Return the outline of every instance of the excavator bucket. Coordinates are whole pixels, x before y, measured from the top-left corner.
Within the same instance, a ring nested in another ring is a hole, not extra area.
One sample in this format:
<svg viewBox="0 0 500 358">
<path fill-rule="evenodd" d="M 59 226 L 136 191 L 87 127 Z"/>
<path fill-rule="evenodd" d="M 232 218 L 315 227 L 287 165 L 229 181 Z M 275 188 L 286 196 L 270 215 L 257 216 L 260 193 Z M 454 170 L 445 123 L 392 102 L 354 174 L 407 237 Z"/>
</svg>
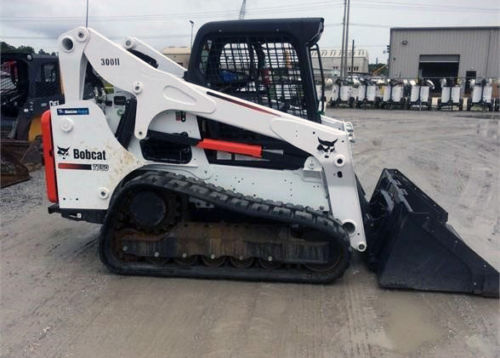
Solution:
<svg viewBox="0 0 500 358">
<path fill-rule="evenodd" d="M 499 297 L 499 272 L 471 249 L 447 222 L 449 214 L 398 170 L 384 169 L 370 201 L 365 209 L 366 215 L 368 250 L 366 258 L 370 268 L 376 271 L 380 287 L 475 294 L 487 297 Z"/>
</svg>

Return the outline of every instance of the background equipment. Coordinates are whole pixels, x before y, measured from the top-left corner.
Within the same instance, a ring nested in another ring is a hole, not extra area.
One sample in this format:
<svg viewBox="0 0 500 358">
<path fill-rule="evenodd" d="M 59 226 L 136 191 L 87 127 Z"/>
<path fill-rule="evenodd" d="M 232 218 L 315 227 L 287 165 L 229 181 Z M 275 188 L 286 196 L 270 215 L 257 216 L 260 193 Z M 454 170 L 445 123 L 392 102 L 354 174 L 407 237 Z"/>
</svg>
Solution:
<svg viewBox="0 0 500 358">
<path fill-rule="evenodd" d="M 440 110 L 444 107 L 447 107 L 452 110 L 454 106 L 457 106 L 460 112 L 463 108 L 463 99 L 461 96 L 461 84 L 459 80 L 455 80 L 450 78 L 444 78 L 440 81 L 441 85 L 441 96 L 438 100 L 438 104 L 437 109 Z"/>
<path fill-rule="evenodd" d="M 332 107 L 338 107 L 342 105 L 346 105 L 352 108 L 354 105 L 355 100 L 355 96 L 353 96 L 354 86 L 354 81 L 350 78 L 346 78 L 344 79 L 338 78 L 333 82 L 335 82 L 332 89 L 332 100 L 330 103 Z"/>
<path fill-rule="evenodd" d="M 410 81 L 410 94 L 408 98 L 406 103 L 407 109 L 411 109 L 416 106 L 420 111 L 423 107 L 428 110 L 431 110 L 432 106 L 432 99 L 430 95 L 430 90 L 434 88 L 434 84 L 429 80 L 424 80 L 420 79 L 416 81 Z"/>
<path fill-rule="evenodd" d="M 384 109 L 392 109 L 393 107 L 397 107 L 403 110 L 406 106 L 406 99 L 405 94 L 407 86 L 406 81 L 398 79 L 391 79 L 388 84 L 384 87 L 383 96 L 382 101 L 381 99 L 380 107 Z"/>
<path fill-rule="evenodd" d="M 491 112 L 494 110 L 494 101 L 492 97 L 492 93 L 493 89 L 492 84 L 492 80 L 481 79 L 483 80 L 470 80 L 470 87 L 472 88 L 472 92 L 471 96 L 467 100 L 467 111 L 469 111 L 474 107 L 479 106 L 484 112 L 486 108 Z"/>
<path fill-rule="evenodd" d="M 1 185 L 3 187 L 29 179 L 29 171 L 41 165 L 41 138 L 40 115 L 49 108 L 51 101 L 55 104 L 63 101 L 60 82 L 57 56 L 14 53 L 2 53 L 1 64 L 1 143 L 1 170 L 2 174 Z"/>
<path fill-rule="evenodd" d="M 357 90 L 357 97 L 356 106 L 359 108 L 365 108 L 369 105 L 373 107 L 377 106 L 377 95 L 376 97 L 377 90 L 377 86 L 376 82 L 369 78 L 359 78 L 360 84 Z"/>
</svg>

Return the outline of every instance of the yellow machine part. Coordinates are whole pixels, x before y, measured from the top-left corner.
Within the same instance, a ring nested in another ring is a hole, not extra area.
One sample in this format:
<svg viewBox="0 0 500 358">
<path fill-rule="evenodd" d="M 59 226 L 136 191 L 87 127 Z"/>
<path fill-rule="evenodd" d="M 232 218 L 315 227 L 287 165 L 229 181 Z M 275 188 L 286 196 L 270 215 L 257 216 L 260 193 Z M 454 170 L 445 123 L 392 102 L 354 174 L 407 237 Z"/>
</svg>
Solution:
<svg viewBox="0 0 500 358">
<path fill-rule="evenodd" d="M 35 140 L 37 136 L 41 136 L 41 117 L 39 116 L 35 116 L 37 117 L 33 117 L 33 118 L 30 125 L 28 136 L 28 141 L 31 142 Z"/>
</svg>

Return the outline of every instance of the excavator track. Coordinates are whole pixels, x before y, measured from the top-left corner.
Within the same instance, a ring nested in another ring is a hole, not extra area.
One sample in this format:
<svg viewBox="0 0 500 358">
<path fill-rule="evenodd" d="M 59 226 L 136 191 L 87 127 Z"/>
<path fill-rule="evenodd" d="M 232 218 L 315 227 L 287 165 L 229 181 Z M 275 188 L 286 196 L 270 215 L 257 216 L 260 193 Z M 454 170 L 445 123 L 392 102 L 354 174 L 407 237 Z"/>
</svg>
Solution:
<svg viewBox="0 0 500 358">
<path fill-rule="evenodd" d="M 113 197 L 101 231 L 99 249 L 102 262 L 113 272 L 120 274 L 177 277 L 313 283 L 329 283 L 342 276 L 349 264 L 351 252 L 348 236 L 338 221 L 323 212 L 290 204 L 285 204 L 242 195 L 213 185 L 197 179 L 163 171 L 146 171 L 118 187 Z M 213 209 L 198 209 L 202 213 L 192 216 L 193 199 Z M 134 207 L 148 201 L 146 213 Z"/>
</svg>

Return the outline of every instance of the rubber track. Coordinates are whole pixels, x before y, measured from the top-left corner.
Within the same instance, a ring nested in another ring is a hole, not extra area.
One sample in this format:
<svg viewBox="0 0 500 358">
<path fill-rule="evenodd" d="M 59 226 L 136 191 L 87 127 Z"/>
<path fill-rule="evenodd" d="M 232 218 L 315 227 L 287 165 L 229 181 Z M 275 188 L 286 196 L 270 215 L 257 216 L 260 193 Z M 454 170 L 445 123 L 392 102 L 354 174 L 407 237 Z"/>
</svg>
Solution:
<svg viewBox="0 0 500 358">
<path fill-rule="evenodd" d="M 213 185 L 197 179 L 163 171 L 149 171 L 132 179 L 116 190 L 113 197 L 104 223 L 101 229 L 99 250 L 102 262 L 113 272 L 120 274 L 135 275 L 207 278 L 216 279 L 230 279 L 260 281 L 270 281 L 312 283 L 329 283 L 342 276 L 349 264 L 351 252 L 348 236 L 342 227 L 340 222 L 319 211 L 290 204 L 285 204 L 242 195 Z M 120 261 L 113 255 L 109 244 L 113 237 L 113 227 L 115 216 L 118 211 L 115 207 L 120 201 L 121 194 L 133 189 L 145 186 L 170 190 L 177 193 L 187 195 L 210 203 L 217 207 L 256 217 L 273 220 L 287 224 L 298 224 L 324 232 L 345 247 L 345 255 L 335 271 L 325 273 L 311 271 L 294 267 L 285 267 L 274 269 L 265 269 L 258 267 L 253 267 L 242 269 L 226 265 L 218 267 L 210 267 L 201 265 L 185 266 L 179 266 L 175 264 L 168 264 L 164 266 L 156 266 L 149 263 Z"/>
</svg>

